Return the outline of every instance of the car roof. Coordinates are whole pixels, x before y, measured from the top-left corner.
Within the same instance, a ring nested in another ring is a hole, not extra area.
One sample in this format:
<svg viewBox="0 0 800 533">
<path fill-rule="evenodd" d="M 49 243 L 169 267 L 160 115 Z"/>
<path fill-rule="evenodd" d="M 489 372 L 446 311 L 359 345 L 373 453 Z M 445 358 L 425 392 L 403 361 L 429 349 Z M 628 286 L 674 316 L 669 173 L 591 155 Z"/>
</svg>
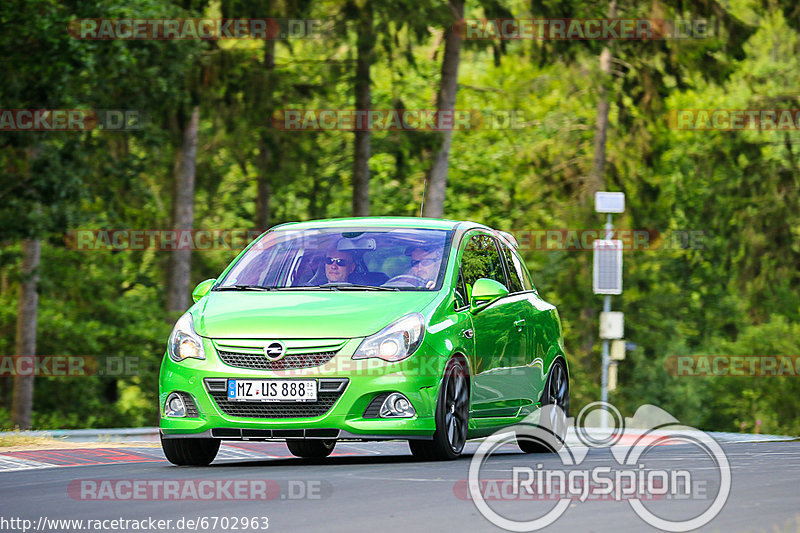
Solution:
<svg viewBox="0 0 800 533">
<path fill-rule="evenodd" d="M 348 218 L 325 219 L 300 222 L 293 222 L 282 224 L 273 228 L 275 230 L 299 230 L 329 228 L 350 228 L 355 227 L 394 228 L 437 229 L 445 230 L 477 228 L 491 229 L 483 225 L 474 222 L 427 218 L 428 217 L 352 217 Z"/>
</svg>

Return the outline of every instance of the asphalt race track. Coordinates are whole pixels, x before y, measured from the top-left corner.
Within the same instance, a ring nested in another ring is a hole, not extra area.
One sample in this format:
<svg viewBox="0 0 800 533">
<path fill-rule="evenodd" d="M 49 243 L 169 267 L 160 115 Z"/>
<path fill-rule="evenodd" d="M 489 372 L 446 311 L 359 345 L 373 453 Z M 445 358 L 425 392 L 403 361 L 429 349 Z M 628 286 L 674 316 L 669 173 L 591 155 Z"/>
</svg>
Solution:
<svg viewBox="0 0 800 533">
<path fill-rule="evenodd" d="M 472 456 L 479 443 L 469 442 L 465 455 L 455 462 L 435 463 L 414 461 L 404 442 L 376 443 L 340 443 L 332 456 L 320 462 L 292 458 L 282 443 L 242 443 L 225 443 L 216 462 L 207 468 L 175 467 L 165 461 L 159 447 L 48 450 L 0 455 L 0 503 L 3 519 L 17 518 L 21 521 L 0 523 L 1 531 L 22 531 L 22 519 L 30 520 L 30 530 L 75 531 L 76 527 L 58 527 L 52 519 L 135 520 L 172 520 L 168 531 L 196 530 L 186 526 L 187 520 L 207 519 L 194 525 L 198 531 L 254 530 L 242 518 L 268 517 L 269 531 L 351 532 L 356 531 L 501 531 L 482 516 L 464 491 Z M 725 442 L 721 444 L 730 464 L 731 493 L 721 512 L 700 531 L 743 532 L 800 531 L 800 441 Z M 543 530 L 584 532 L 603 531 L 628 532 L 657 531 L 637 516 L 627 501 L 590 500 L 582 502 L 573 500 L 560 518 Z M 714 469 L 704 452 L 690 444 L 652 446 L 647 452 L 647 467 L 681 468 L 698 475 Z M 119 494 L 102 492 L 102 482 L 129 489 L 133 481 L 162 488 L 166 480 L 213 485 L 221 496 L 208 499 L 165 499 L 143 492 L 134 498 L 130 489 Z M 555 469 L 564 468 L 558 455 L 524 455 L 514 445 L 506 445 L 486 463 L 489 478 L 508 477 L 512 468 L 519 465 Z M 536 518 L 554 505 L 554 501 L 516 501 L 492 501 L 493 510 L 521 520 Z M 651 502 L 655 514 L 683 511 L 709 502 L 665 500 Z M 582 464 L 583 469 L 613 464 L 615 460 L 608 448 L 590 449 Z M 236 482 L 261 489 L 254 500 L 240 500 L 234 489 L 218 491 L 219 487 Z M 106 531 L 116 525 L 106 521 Z"/>
</svg>

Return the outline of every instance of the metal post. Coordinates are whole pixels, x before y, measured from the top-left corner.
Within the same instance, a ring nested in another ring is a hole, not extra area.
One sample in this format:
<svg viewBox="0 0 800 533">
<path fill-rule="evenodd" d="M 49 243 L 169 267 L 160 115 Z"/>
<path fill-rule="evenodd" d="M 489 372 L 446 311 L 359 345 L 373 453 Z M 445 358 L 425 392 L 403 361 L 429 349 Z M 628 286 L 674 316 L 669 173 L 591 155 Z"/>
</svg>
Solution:
<svg viewBox="0 0 800 533">
<path fill-rule="evenodd" d="M 605 403 L 608 402 L 608 380 L 609 358 L 609 341 L 605 338 L 602 343 L 602 368 L 601 391 L 601 401 Z M 613 234 L 612 215 L 608 212 L 605 227 L 605 239 L 608 240 L 612 239 Z M 608 411 L 605 409 L 601 409 L 601 427 L 605 430 L 608 426 Z M 610 312 L 610 306 L 611 304 L 610 295 L 604 295 L 603 312 Z"/>
<path fill-rule="evenodd" d="M 609 357 L 609 341 L 605 338 L 602 342 L 602 364 L 601 399 L 605 404 L 608 400 L 608 379 Z M 604 429 L 608 427 L 608 413 L 606 409 L 601 409 L 601 427 Z M 605 295 L 604 297 L 603 312 L 610 312 L 610 295 Z"/>
</svg>

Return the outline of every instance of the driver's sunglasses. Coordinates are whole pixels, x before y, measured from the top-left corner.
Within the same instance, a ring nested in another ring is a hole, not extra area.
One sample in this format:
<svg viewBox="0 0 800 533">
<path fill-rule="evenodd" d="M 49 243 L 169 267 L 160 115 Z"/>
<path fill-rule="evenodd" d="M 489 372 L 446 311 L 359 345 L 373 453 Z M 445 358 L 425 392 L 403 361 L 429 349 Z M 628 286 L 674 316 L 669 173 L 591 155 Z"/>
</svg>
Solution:
<svg viewBox="0 0 800 533">
<path fill-rule="evenodd" d="M 427 258 L 426 259 L 416 260 L 412 260 L 411 262 L 411 266 L 416 268 L 419 264 L 420 265 L 425 267 L 430 266 L 438 262 L 439 260 L 435 258 Z"/>
<path fill-rule="evenodd" d="M 336 264 L 339 266 L 345 267 L 349 265 L 350 264 L 349 260 L 348 260 L 344 258 L 337 258 L 327 257 L 324 264 L 329 265 Z"/>
</svg>

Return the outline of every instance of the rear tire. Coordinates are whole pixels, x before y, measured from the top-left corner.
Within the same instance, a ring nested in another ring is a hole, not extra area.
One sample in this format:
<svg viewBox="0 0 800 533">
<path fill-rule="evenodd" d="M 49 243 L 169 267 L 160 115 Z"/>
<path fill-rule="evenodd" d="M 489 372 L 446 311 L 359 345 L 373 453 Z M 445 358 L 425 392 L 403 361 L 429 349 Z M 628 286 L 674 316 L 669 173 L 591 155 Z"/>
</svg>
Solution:
<svg viewBox="0 0 800 533">
<path fill-rule="evenodd" d="M 286 441 L 287 446 L 290 452 L 297 457 L 306 458 L 323 458 L 329 456 L 332 452 L 336 444 L 336 440 L 313 440 L 291 439 Z"/>
<path fill-rule="evenodd" d="M 218 452 L 221 443 L 220 439 L 206 438 L 165 438 L 161 435 L 161 443 L 162 449 L 168 461 L 176 465 L 183 466 L 207 466 L 214 460 Z"/>
<path fill-rule="evenodd" d="M 453 460 L 459 457 L 464 447 L 466 441 L 469 413 L 469 388 L 468 373 L 465 365 L 460 359 L 450 359 L 445 369 L 443 381 L 438 400 L 435 418 L 436 426 L 433 440 L 409 440 L 409 446 L 412 454 L 417 458 L 423 460 Z"/>
<path fill-rule="evenodd" d="M 559 358 L 553 364 L 542 395 L 541 419 L 538 427 L 533 430 L 530 435 L 517 433 L 517 442 L 520 449 L 526 453 L 554 453 L 561 449 L 566 438 L 567 428 L 567 420 L 569 408 L 569 380 L 564 363 Z"/>
</svg>

